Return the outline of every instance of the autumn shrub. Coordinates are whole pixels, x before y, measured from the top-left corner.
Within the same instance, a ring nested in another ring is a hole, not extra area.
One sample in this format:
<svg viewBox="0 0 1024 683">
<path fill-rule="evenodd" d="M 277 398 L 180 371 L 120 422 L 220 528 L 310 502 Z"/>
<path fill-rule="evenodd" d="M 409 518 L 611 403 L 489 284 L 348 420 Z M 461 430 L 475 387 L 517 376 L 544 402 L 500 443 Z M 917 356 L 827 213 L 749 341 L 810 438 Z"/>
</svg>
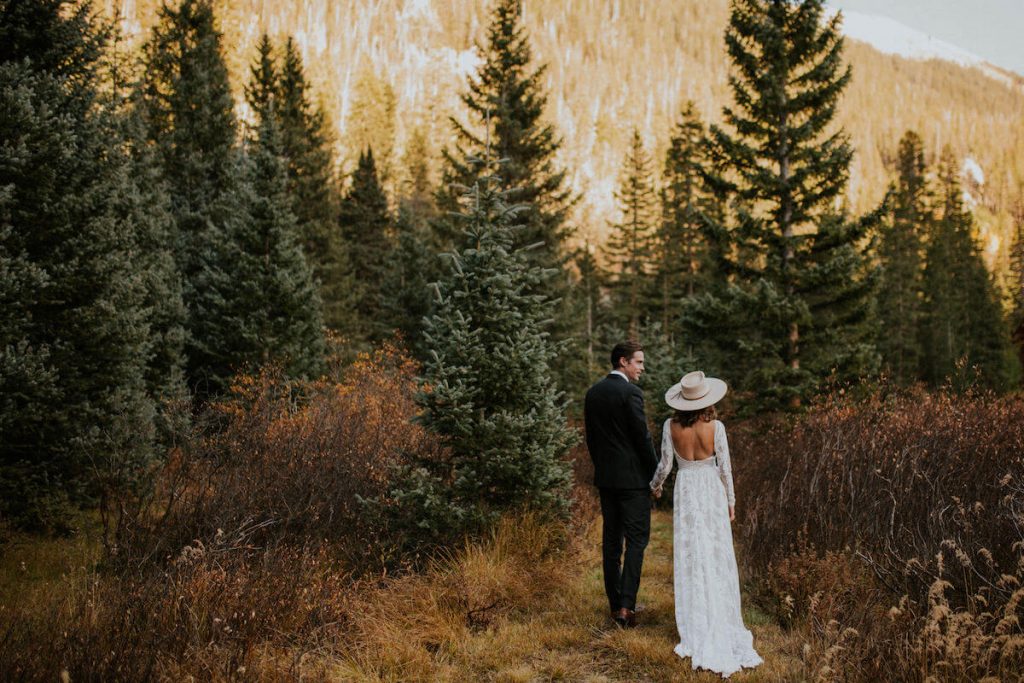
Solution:
<svg viewBox="0 0 1024 683">
<path fill-rule="evenodd" d="M 800 416 L 752 422 L 732 432 L 741 514 L 740 537 L 748 576 L 761 577 L 761 586 L 781 617 L 809 625 L 819 656 L 819 674 L 826 680 L 972 680 L 1024 670 L 1024 633 L 1020 624 L 1024 587 L 1024 400 L 983 393 L 926 393 L 920 390 L 883 391 L 858 402 L 833 400 Z"/>
<path fill-rule="evenodd" d="M 395 544 L 376 516 L 366 514 L 360 501 L 383 495 L 391 484 L 392 472 L 408 457 L 430 457 L 441 452 L 439 440 L 413 422 L 416 365 L 393 347 L 387 346 L 373 354 L 361 356 L 338 377 L 309 382 L 287 382 L 275 368 L 235 378 L 229 397 L 211 406 L 198 422 L 192 440 L 173 451 L 164 465 L 153 497 L 131 511 L 120 524 L 118 552 L 136 563 L 175 557 L 195 541 L 210 545 L 218 537 L 232 538 L 238 551 L 282 543 L 295 544 L 330 542 L 354 570 L 375 570 L 392 561 Z"/>
</svg>

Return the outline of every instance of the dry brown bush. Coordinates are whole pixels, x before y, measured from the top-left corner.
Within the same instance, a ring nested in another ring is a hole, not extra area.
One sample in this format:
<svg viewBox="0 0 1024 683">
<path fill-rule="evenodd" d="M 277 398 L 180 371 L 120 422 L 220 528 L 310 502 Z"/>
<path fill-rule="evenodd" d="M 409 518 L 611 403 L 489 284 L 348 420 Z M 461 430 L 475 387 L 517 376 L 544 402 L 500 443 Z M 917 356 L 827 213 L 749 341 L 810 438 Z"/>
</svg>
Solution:
<svg viewBox="0 0 1024 683">
<path fill-rule="evenodd" d="M 365 514 L 361 501 L 386 494 L 392 472 L 407 456 L 428 457 L 441 453 L 440 441 L 410 420 L 415 414 L 415 364 L 394 347 L 386 346 L 371 355 L 362 355 L 335 380 L 325 379 L 314 382 L 287 382 L 275 368 L 237 378 L 226 399 L 210 407 L 198 422 L 195 437 L 172 453 L 159 476 L 155 498 L 127 511 L 118 524 L 116 553 L 128 564 L 142 565 L 174 558 L 185 547 L 197 542 L 209 545 L 218 537 L 234 552 L 254 552 L 277 543 L 330 542 L 353 570 L 375 571 L 395 560 L 380 517 Z"/>
<path fill-rule="evenodd" d="M 987 675 L 1012 680 L 1024 670 L 1024 631 L 1021 624 L 1024 577 L 1024 401 L 1019 397 L 884 390 L 863 402 L 832 401 L 799 417 L 751 423 L 733 432 L 743 543 L 748 575 L 758 576 L 780 615 L 810 625 L 821 680 L 977 680 Z"/>
</svg>

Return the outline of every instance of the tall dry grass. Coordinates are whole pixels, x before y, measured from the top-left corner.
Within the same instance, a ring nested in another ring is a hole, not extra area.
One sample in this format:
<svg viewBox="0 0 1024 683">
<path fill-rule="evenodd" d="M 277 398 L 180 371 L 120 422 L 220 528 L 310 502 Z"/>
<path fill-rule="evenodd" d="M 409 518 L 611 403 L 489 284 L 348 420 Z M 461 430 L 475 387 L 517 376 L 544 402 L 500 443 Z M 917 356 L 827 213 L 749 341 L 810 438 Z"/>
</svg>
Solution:
<svg viewBox="0 0 1024 683">
<path fill-rule="evenodd" d="M 737 480 L 740 486 L 742 543 L 749 574 L 759 577 L 764 596 L 783 619 L 810 627 L 821 680 L 975 681 L 990 676 L 1015 681 L 1024 669 L 1024 633 L 1021 622 L 1024 593 L 1024 400 L 973 393 L 882 392 L 861 403 L 834 401 L 798 418 L 749 424 L 733 433 Z"/>
</svg>

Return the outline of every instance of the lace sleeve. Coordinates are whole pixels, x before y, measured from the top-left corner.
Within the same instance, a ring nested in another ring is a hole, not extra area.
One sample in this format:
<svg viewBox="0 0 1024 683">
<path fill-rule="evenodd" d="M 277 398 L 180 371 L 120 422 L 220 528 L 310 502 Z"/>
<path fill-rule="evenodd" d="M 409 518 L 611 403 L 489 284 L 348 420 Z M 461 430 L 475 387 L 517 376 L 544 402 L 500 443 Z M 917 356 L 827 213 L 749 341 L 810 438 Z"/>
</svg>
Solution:
<svg viewBox="0 0 1024 683">
<path fill-rule="evenodd" d="M 728 503 L 731 507 L 735 505 L 735 498 L 731 468 L 730 454 L 724 425 L 720 421 L 716 421 L 715 432 L 715 453 L 718 459 L 719 473 L 726 492 Z"/>
<path fill-rule="evenodd" d="M 663 428 L 663 435 L 661 447 L 661 456 L 659 464 L 650 485 L 651 490 L 655 490 L 663 484 L 671 470 L 674 450 L 671 438 L 670 419 L 665 421 Z"/>
</svg>

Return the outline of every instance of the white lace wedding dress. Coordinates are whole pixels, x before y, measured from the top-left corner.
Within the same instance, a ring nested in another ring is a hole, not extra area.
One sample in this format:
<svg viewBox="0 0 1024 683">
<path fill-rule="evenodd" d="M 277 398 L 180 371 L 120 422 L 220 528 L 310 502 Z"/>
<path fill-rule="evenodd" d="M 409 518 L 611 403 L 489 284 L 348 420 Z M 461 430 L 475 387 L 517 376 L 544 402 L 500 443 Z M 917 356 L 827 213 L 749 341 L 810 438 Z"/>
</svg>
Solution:
<svg viewBox="0 0 1024 683">
<path fill-rule="evenodd" d="M 739 584 L 728 507 L 735 503 L 728 446 L 724 425 L 719 421 L 714 422 L 715 456 L 699 461 L 686 461 L 676 454 L 671 437 L 670 420 L 664 423 L 661 461 L 651 485 L 653 489 L 661 485 L 670 472 L 673 459 L 679 464 L 674 489 L 674 574 L 675 612 L 680 641 L 674 648 L 679 657 L 691 658 L 692 669 L 705 668 L 727 677 L 744 667 L 755 667 L 763 661 L 753 648 L 752 635 L 742 622 Z"/>
</svg>

